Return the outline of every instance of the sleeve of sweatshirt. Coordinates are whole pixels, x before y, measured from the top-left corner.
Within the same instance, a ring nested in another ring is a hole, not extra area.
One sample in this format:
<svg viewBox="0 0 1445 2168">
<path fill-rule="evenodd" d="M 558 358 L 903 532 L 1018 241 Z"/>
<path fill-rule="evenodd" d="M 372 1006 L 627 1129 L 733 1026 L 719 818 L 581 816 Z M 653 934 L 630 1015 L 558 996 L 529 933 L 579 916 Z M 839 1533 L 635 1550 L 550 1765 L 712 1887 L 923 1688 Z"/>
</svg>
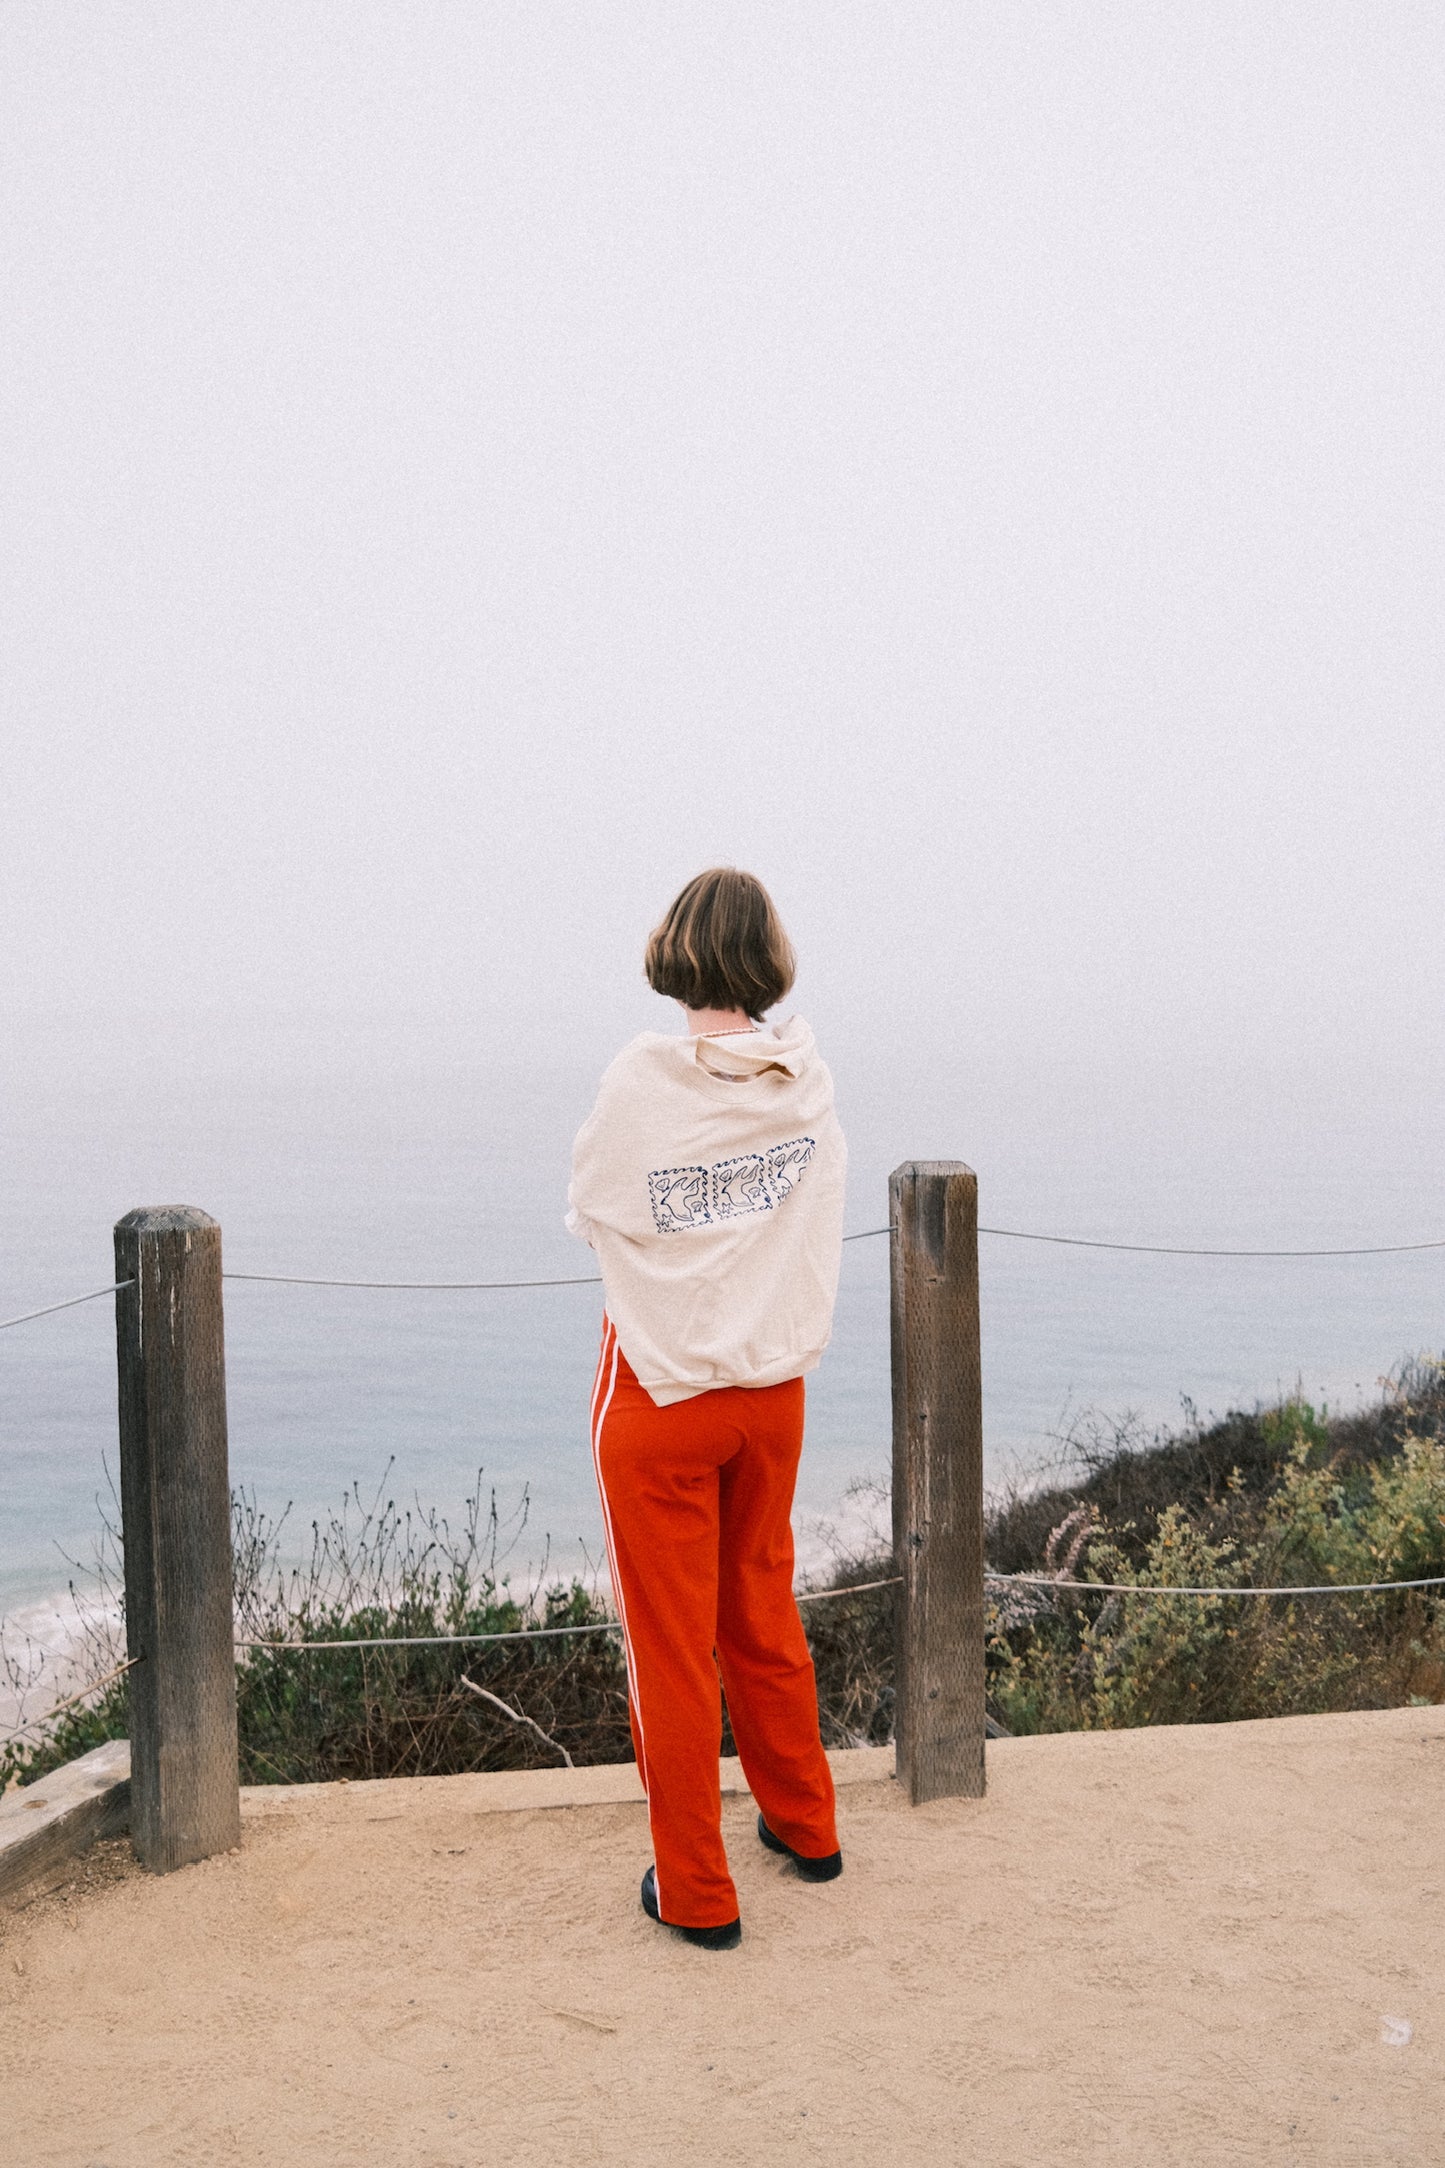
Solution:
<svg viewBox="0 0 1445 2168">
<path fill-rule="evenodd" d="M 602 1075 L 594 1108 L 575 1138 L 568 1195 L 567 1229 L 596 1247 L 595 1232 L 599 1228 L 634 1239 L 652 1232 L 645 1183 L 638 1189 L 636 1175 L 638 1162 L 646 1166 L 645 1150 L 651 1125 L 649 1112 L 656 1100 L 655 1060 L 644 1036 L 623 1049 Z M 639 1218 L 639 1197 L 646 1219 Z"/>
<path fill-rule="evenodd" d="M 585 1182 L 579 1179 L 579 1164 L 583 1162 L 589 1149 L 589 1133 L 594 1127 L 597 1119 L 595 1109 L 574 1140 L 572 1159 L 572 1171 L 567 1194 L 568 1209 L 565 1216 L 565 1227 L 570 1234 L 594 1247 L 591 1221 L 582 1204 Z"/>
<path fill-rule="evenodd" d="M 595 1248 L 593 1229 L 596 1218 L 601 1215 L 609 1147 L 615 1142 L 615 1062 L 602 1077 L 595 1106 L 574 1139 L 565 1224 L 568 1232 Z"/>
</svg>

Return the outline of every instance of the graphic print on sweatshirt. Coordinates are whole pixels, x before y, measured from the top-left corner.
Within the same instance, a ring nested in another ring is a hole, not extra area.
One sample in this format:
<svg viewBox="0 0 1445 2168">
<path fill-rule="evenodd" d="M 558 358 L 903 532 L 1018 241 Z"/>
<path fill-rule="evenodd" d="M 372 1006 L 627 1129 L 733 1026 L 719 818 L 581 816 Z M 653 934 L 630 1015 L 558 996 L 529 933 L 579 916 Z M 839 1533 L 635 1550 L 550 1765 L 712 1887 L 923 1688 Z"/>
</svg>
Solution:
<svg viewBox="0 0 1445 2168">
<path fill-rule="evenodd" d="M 765 1153 L 751 1154 L 704 1166 L 652 1170 L 647 1177 L 654 1222 L 660 1233 L 682 1231 L 774 1209 L 794 1190 L 816 1148 L 814 1139 L 805 1136 L 769 1148 Z"/>
</svg>

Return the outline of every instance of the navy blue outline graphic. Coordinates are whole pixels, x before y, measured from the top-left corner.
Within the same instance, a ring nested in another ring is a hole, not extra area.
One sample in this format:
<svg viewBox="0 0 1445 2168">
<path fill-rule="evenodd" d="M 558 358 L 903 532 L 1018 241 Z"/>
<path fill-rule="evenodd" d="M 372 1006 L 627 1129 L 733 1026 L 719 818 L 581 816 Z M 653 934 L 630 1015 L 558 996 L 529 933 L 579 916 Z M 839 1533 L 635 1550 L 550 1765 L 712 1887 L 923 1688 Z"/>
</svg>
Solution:
<svg viewBox="0 0 1445 2168">
<path fill-rule="evenodd" d="M 816 1149 L 815 1140 L 810 1137 L 801 1137 L 771 1148 L 766 1155 L 768 1179 L 776 1203 L 780 1203 L 790 1194 L 800 1180 Z"/>
<path fill-rule="evenodd" d="M 798 1185 L 816 1149 L 816 1139 L 802 1136 L 771 1147 L 763 1153 L 746 1155 L 705 1166 L 688 1166 L 650 1171 L 647 1178 L 653 1218 L 659 1234 L 678 1232 L 777 1209 Z M 680 1191 L 683 1209 L 677 1208 Z"/>
<path fill-rule="evenodd" d="M 710 1199 L 713 1216 L 718 1219 L 737 1217 L 774 1209 L 774 1200 L 768 1181 L 763 1154 L 752 1154 L 714 1164 L 710 1170 Z"/>
<path fill-rule="evenodd" d="M 702 1165 L 650 1171 L 647 1179 L 654 1221 L 660 1233 L 674 1232 L 712 1223 L 707 1200 L 709 1170 Z M 673 1200 L 680 1187 L 684 1189 L 687 1207 L 686 1212 L 679 1212 Z"/>
</svg>

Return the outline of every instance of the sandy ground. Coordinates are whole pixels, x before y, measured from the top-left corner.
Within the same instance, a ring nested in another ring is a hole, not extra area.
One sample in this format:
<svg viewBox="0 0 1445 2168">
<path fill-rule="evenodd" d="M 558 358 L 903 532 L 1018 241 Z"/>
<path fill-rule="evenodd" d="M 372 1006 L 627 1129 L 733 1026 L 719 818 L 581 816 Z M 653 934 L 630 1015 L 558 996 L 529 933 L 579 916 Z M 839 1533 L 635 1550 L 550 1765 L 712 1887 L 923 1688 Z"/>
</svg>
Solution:
<svg viewBox="0 0 1445 2168">
<path fill-rule="evenodd" d="M 910 1809 L 891 1781 L 852 1784 L 841 1796 L 847 1873 L 836 1885 L 810 1887 L 756 1845 L 746 1799 L 727 1802 L 728 1838 L 743 1899 L 745 1943 L 735 1954 L 698 1952 L 645 1920 L 635 1898 L 649 1843 L 640 1806 L 481 1813 L 466 1803 L 467 1780 L 275 1794 L 248 1818 L 243 1851 L 158 1880 L 138 1874 L 114 1846 L 74 1885 L 0 1924 L 0 2152 L 9 2168 L 159 2168 L 262 2163 L 347 2168 L 457 2168 L 508 2160 L 550 2164 L 830 2163 L 1147 2164 L 1445 2164 L 1445 1709 L 1248 1724 L 999 1742 L 989 1748 L 989 1798 Z"/>
</svg>

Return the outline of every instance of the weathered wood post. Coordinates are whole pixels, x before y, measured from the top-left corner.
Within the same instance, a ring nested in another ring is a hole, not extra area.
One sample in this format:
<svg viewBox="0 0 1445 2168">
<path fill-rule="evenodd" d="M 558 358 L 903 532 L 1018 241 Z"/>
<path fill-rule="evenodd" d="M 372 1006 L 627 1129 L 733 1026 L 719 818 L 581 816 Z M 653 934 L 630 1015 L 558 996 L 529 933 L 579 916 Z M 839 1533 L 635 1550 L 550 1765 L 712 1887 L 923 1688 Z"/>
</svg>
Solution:
<svg viewBox="0 0 1445 2168">
<path fill-rule="evenodd" d="M 976 1175 L 959 1162 L 909 1162 L 890 1178 L 894 1540 L 898 1574 L 896 1723 L 897 1771 L 914 1804 L 945 1796 L 982 1796 L 985 1786 L 985 1714 L 982 1435 Z"/>
<path fill-rule="evenodd" d="M 207 1215 L 190 1207 L 161 1207 L 130 1212 L 115 1225 L 115 1279 L 133 1282 L 117 1293 L 120 1464 L 128 1654 L 142 1659 L 129 1674 L 132 1839 L 142 1864 L 163 1873 L 240 1843 L 232 1582 L 232 1554 L 225 1398 L 220 1226 Z"/>
</svg>

